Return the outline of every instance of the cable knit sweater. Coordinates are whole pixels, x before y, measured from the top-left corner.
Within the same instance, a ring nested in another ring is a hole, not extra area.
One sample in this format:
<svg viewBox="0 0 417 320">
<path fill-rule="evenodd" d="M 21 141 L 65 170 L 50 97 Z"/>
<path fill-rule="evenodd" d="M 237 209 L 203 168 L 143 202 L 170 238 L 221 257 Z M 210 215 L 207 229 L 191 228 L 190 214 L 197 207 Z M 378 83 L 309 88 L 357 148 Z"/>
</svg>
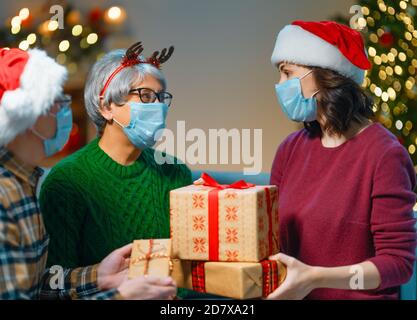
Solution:
<svg viewBox="0 0 417 320">
<path fill-rule="evenodd" d="M 112 251 L 136 239 L 161 238 L 169 238 L 169 191 L 191 183 L 191 171 L 183 164 L 157 164 L 154 159 L 154 150 L 150 149 L 144 150 L 136 162 L 129 166 L 122 166 L 111 159 L 98 145 L 98 138 L 77 152 L 63 160 L 53 168 L 43 183 L 40 195 L 40 207 L 50 239 L 48 265 L 58 264 L 67 267 L 78 267 L 98 263 Z"/>
<path fill-rule="evenodd" d="M 312 291 L 308 298 L 317 299 L 367 299 L 398 298 L 398 286 L 404 283 L 411 277 L 415 258 L 416 239 L 415 222 L 412 211 L 417 198 L 413 190 L 416 184 L 416 174 L 409 155 L 394 136 L 380 124 L 372 124 L 352 139 L 335 148 L 327 148 L 323 146 L 319 137 L 310 138 L 305 129 L 293 133 L 280 145 L 273 164 L 270 183 L 277 185 L 279 190 L 280 234 L 282 251 L 310 265 L 330 267 L 350 265 L 369 260 L 375 264 L 381 276 L 382 283 L 378 289 L 366 291 L 326 289 L 317 289 Z"/>
</svg>

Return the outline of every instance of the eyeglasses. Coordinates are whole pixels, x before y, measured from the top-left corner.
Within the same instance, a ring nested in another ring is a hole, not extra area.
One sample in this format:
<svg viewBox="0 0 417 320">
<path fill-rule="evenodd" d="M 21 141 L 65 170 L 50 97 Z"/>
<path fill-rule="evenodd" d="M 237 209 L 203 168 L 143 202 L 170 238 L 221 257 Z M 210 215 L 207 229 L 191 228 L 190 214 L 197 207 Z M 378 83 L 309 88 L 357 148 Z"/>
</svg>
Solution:
<svg viewBox="0 0 417 320">
<path fill-rule="evenodd" d="M 49 112 L 49 114 L 54 115 L 63 108 L 66 107 L 70 107 L 70 106 L 72 102 L 72 98 L 71 96 L 66 94 L 62 94 L 55 99 L 53 108 Z"/>
<path fill-rule="evenodd" d="M 169 107 L 171 103 L 173 97 L 171 93 L 167 92 L 155 92 L 154 90 L 147 88 L 136 88 L 131 90 L 130 89 L 129 94 L 138 94 L 140 99 L 143 103 L 154 103 L 157 98 L 159 102 L 164 103 Z"/>
</svg>

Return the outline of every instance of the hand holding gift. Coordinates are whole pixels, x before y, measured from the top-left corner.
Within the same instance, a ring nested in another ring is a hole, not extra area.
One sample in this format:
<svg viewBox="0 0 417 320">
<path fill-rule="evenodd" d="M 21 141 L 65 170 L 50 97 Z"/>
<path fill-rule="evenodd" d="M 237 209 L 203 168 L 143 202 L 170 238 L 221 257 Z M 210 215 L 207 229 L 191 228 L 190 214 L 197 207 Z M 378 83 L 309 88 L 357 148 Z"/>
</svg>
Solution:
<svg viewBox="0 0 417 320">
<path fill-rule="evenodd" d="M 147 240 L 135 240 L 131 246 L 131 255 L 129 261 L 128 279 L 126 285 L 119 290 L 123 296 L 126 295 L 129 297 L 137 295 L 139 291 L 142 299 L 172 299 L 176 294 L 176 285 L 174 281 L 170 276 L 172 269 L 172 264 L 170 259 L 171 251 L 171 239 L 151 239 Z"/>
</svg>

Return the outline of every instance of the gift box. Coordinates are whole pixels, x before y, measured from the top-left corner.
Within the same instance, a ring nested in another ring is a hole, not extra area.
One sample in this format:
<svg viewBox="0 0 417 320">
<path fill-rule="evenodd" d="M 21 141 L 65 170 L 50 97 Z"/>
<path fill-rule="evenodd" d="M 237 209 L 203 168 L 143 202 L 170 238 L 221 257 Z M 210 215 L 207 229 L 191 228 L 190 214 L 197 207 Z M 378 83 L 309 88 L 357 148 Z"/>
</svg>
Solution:
<svg viewBox="0 0 417 320">
<path fill-rule="evenodd" d="M 171 253 L 171 239 L 150 239 L 148 240 L 134 240 L 129 267 L 128 277 L 132 278 L 145 275 L 150 275 L 160 277 L 165 277 L 170 276 L 172 270 Z"/>
<path fill-rule="evenodd" d="M 173 259 L 173 266 L 172 277 L 176 282 L 178 287 L 192 290 L 236 299 L 249 299 L 265 297 L 275 290 L 285 279 L 286 273 L 286 267 L 281 262 L 270 260 L 266 260 L 257 263 L 239 262 L 213 262 L 191 261 Z"/>
<path fill-rule="evenodd" d="M 171 236 L 173 247 L 173 257 L 186 260 L 223 261 L 258 262 L 279 251 L 278 201 L 277 190 L 275 186 L 255 186 L 242 180 L 229 185 L 220 185 L 212 178 L 204 173 L 201 179 L 192 185 L 172 190 L 170 194 Z"/>
</svg>

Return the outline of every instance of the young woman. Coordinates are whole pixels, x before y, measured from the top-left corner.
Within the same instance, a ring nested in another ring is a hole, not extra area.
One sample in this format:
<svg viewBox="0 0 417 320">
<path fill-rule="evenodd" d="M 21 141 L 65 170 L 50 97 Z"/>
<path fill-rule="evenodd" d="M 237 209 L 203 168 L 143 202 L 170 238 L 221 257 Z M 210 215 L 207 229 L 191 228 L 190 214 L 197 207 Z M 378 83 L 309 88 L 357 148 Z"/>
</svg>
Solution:
<svg viewBox="0 0 417 320">
<path fill-rule="evenodd" d="M 191 183 L 191 174 L 188 168 L 183 164 L 161 163 L 157 161 L 165 157 L 151 148 L 155 143 L 155 134 L 164 127 L 172 95 L 166 91 L 166 81 L 159 67 L 172 53 L 173 48 L 145 60 L 141 55 L 142 48 L 139 42 L 127 50 L 116 50 L 107 54 L 93 66 L 86 83 L 85 98 L 87 113 L 98 129 L 99 137 L 74 154 L 66 158 L 53 168 L 43 184 L 40 197 L 41 209 L 44 215 L 46 227 L 51 237 L 48 265 L 60 264 L 69 267 L 95 263 L 122 244 L 128 243 L 136 239 L 169 238 L 169 191 Z"/>
<path fill-rule="evenodd" d="M 407 152 L 393 135 L 381 125 L 373 122 L 372 103 L 360 86 L 363 81 L 365 70 L 370 68 L 361 35 L 356 31 L 334 22 L 310 22 L 296 21 L 279 32 L 271 61 L 280 71 L 280 80 L 276 87 L 277 96 L 283 110 L 290 119 L 304 123 L 305 128 L 292 134 L 279 146 L 272 168 L 271 183 L 278 186 L 282 253 L 274 257 L 288 266 L 288 275 L 283 285 L 270 295 L 269 299 L 398 299 L 398 287 L 412 276 L 416 243 L 415 220 L 413 216 L 413 207 L 416 202 L 416 196 L 413 190 L 416 184 L 416 176 L 412 162 Z"/>
</svg>

